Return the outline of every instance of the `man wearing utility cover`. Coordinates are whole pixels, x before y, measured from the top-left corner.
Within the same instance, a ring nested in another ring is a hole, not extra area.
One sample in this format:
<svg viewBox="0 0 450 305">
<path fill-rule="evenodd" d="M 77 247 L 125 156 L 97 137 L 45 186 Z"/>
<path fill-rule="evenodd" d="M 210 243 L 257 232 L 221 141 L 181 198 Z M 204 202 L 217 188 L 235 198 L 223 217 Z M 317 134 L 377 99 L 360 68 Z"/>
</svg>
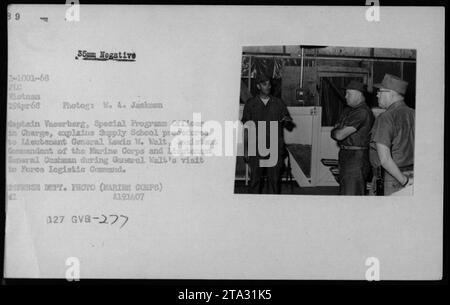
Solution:
<svg viewBox="0 0 450 305">
<path fill-rule="evenodd" d="M 258 90 L 258 94 L 254 97 L 250 98 L 245 104 L 242 119 L 242 123 L 253 122 L 256 128 L 256 134 L 249 132 L 248 136 L 256 137 L 256 139 L 248 139 L 245 142 L 245 156 L 250 168 L 250 193 L 262 193 L 263 187 L 263 176 L 266 171 L 268 183 L 269 193 L 278 195 L 281 191 L 281 174 L 283 167 L 283 161 L 286 155 L 283 128 L 292 129 L 293 127 L 292 119 L 287 108 L 282 100 L 271 95 L 271 84 L 269 78 L 262 74 L 257 76 L 256 81 L 256 86 Z M 266 155 L 258 149 L 260 139 L 266 139 L 265 147 L 270 147 L 270 153 Z M 249 145 L 256 145 L 256 155 L 247 155 L 250 149 Z M 273 165 L 264 165 L 264 161 L 268 161 L 274 158 Z M 273 126 L 277 127 L 276 134 L 271 134 L 276 131 L 271 128 L 271 121 Z M 271 139 L 275 139 L 272 144 Z"/>
<path fill-rule="evenodd" d="M 384 170 L 383 185 L 384 195 L 391 195 L 408 188 L 407 194 L 412 196 L 412 189 L 414 173 L 414 147 L 415 125 L 415 111 L 406 105 L 404 97 L 409 83 L 394 75 L 386 74 L 381 83 L 373 86 L 379 89 L 377 93 L 378 103 L 381 108 L 387 110 L 378 116 L 371 131 L 371 161 L 374 167 L 381 166 Z"/>
</svg>

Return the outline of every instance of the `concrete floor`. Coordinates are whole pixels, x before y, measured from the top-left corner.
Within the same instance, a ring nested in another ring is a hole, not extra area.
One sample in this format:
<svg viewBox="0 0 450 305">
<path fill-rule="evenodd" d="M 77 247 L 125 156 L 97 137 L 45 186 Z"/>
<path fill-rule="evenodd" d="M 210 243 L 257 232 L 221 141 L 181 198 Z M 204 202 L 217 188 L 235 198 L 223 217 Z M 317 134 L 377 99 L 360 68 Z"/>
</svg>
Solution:
<svg viewBox="0 0 450 305">
<path fill-rule="evenodd" d="M 308 187 L 299 187 L 295 181 L 291 182 L 286 181 L 282 183 L 281 194 L 305 195 L 339 195 L 339 186 L 330 186 Z M 235 181 L 235 191 L 233 192 L 240 194 L 244 194 L 248 193 L 248 187 L 246 186 L 244 181 Z M 262 193 L 267 193 L 267 188 L 265 187 Z"/>
</svg>

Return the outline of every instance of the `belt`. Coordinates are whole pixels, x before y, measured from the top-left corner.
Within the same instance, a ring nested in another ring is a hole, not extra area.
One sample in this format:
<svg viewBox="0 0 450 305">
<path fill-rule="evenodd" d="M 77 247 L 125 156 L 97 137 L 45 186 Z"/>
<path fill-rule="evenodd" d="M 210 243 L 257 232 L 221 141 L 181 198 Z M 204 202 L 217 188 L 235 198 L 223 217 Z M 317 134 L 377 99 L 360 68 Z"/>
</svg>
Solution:
<svg viewBox="0 0 450 305">
<path fill-rule="evenodd" d="M 369 148 L 366 145 L 365 147 L 359 146 L 352 146 L 340 145 L 340 148 L 346 150 L 365 150 Z"/>
<path fill-rule="evenodd" d="M 399 167 L 400 171 L 413 171 L 414 169 L 414 165 L 407 165 L 409 166 L 405 166 Z"/>
</svg>

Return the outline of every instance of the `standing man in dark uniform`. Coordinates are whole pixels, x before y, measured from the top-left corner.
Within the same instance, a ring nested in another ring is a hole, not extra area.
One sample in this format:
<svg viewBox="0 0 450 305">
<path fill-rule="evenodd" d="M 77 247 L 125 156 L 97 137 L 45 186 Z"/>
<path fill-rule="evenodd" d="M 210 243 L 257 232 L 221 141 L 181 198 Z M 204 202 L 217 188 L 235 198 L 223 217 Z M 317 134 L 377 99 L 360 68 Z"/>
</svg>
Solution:
<svg viewBox="0 0 450 305">
<path fill-rule="evenodd" d="M 382 166 L 385 171 L 384 178 L 384 195 L 390 195 L 413 183 L 414 153 L 415 111 L 404 103 L 404 95 L 407 89 L 408 83 L 400 78 L 386 73 L 381 84 L 373 85 L 379 89 L 377 95 L 379 107 L 386 109 L 386 111 L 378 116 L 371 131 L 371 161 L 374 166 Z"/>
<path fill-rule="evenodd" d="M 271 89 L 270 79 L 264 75 L 258 75 L 256 79 L 256 84 L 258 91 L 257 96 L 250 98 L 246 103 L 243 110 L 242 123 L 244 124 L 249 121 L 255 122 L 256 130 L 256 139 L 251 143 L 255 143 L 258 148 L 258 140 L 262 137 L 266 139 L 266 148 L 270 145 L 276 145 L 276 147 L 271 147 L 271 151 L 277 151 L 276 165 L 268 167 L 261 166 L 261 161 L 270 158 L 270 156 L 262 156 L 256 148 L 256 156 L 246 156 L 250 169 L 250 193 L 262 193 L 263 185 L 263 174 L 266 172 L 270 194 L 279 194 L 281 191 L 281 174 L 283 167 L 283 162 L 285 155 L 285 148 L 283 128 L 293 124 L 287 108 L 281 99 L 275 97 L 270 95 Z M 271 133 L 270 126 L 270 122 L 276 122 L 278 127 L 276 143 L 270 143 L 270 137 Z M 249 141 L 246 140 L 244 152 L 248 151 L 247 145 Z M 265 129 L 261 123 L 265 123 Z"/>
<path fill-rule="evenodd" d="M 364 91 L 364 84 L 356 81 L 351 81 L 347 87 L 345 96 L 348 107 L 345 108 L 344 111 L 335 127 L 331 132 L 331 137 L 337 141 L 340 147 L 339 156 L 339 173 L 340 195 L 365 195 L 366 183 L 370 178 L 371 169 L 370 167 L 368 147 L 369 147 L 370 133 L 374 120 L 373 114 L 365 102 Z"/>
</svg>

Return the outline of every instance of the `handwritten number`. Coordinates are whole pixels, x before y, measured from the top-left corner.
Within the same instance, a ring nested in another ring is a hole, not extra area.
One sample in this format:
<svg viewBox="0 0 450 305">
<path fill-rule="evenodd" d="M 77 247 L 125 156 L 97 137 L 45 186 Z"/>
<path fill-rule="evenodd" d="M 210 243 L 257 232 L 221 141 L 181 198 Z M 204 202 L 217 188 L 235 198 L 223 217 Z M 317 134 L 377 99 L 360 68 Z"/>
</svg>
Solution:
<svg viewBox="0 0 450 305">
<path fill-rule="evenodd" d="M 128 217 L 124 215 L 121 215 L 119 216 L 125 218 L 125 220 L 123 224 L 122 224 L 120 228 L 121 228 L 127 223 L 128 219 Z"/>
<path fill-rule="evenodd" d="M 106 216 L 102 214 L 101 216 L 105 219 L 104 220 L 99 222 L 101 224 L 106 224 L 107 222 L 106 223 L 107 217 Z"/>
<path fill-rule="evenodd" d="M 117 221 L 119 217 L 116 215 L 108 215 L 111 217 L 115 217 L 115 219 L 112 223 L 111 221 L 111 225 L 112 225 Z"/>
</svg>

